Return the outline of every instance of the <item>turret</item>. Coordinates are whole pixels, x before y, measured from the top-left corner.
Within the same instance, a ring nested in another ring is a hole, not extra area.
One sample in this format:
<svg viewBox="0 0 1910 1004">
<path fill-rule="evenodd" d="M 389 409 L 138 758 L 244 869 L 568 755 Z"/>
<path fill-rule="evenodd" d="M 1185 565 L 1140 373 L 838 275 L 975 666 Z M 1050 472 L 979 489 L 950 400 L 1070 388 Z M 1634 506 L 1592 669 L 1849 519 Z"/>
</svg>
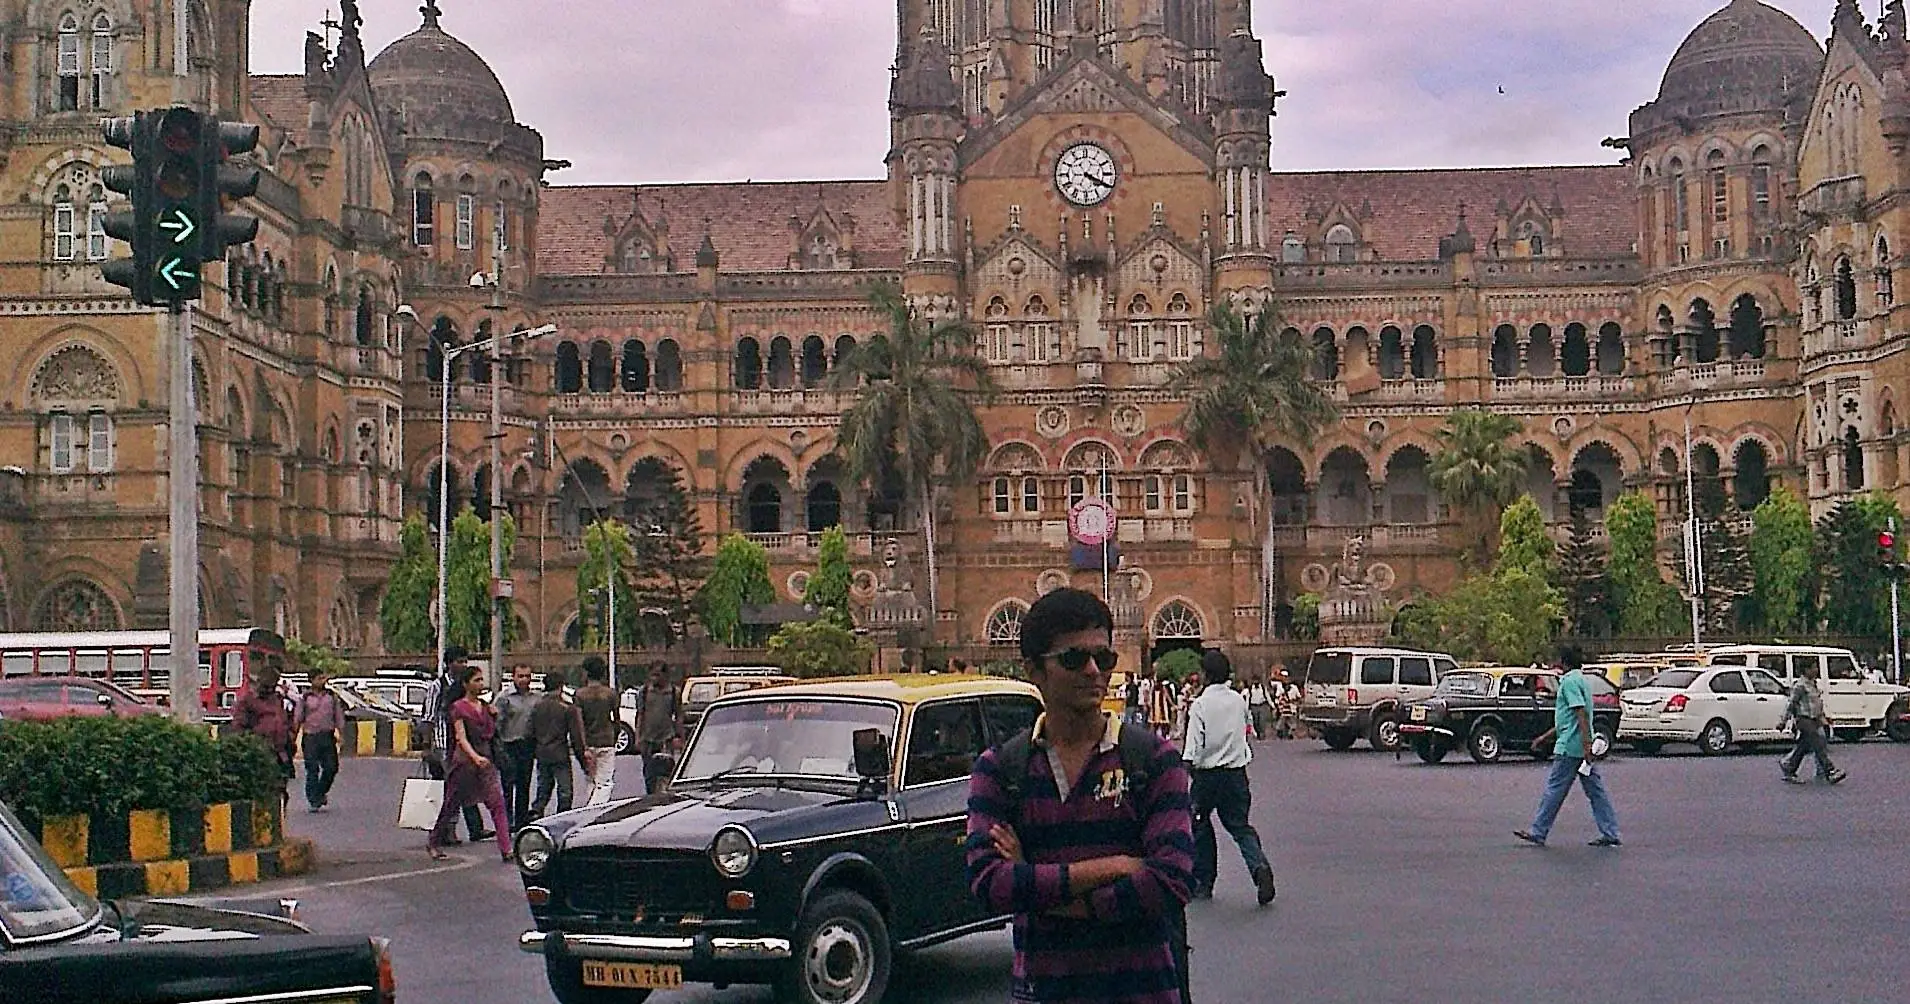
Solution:
<svg viewBox="0 0 1910 1004">
<path fill-rule="evenodd" d="M 890 156 L 891 177 L 900 187 L 897 198 L 907 221 L 907 269 L 911 273 L 945 274 L 952 279 L 957 260 L 956 221 L 956 145 L 962 133 L 961 94 L 952 76 L 950 54 L 933 33 L 925 28 L 913 50 L 895 71 L 890 100 L 893 144 Z"/>
<path fill-rule="evenodd" d="M 1274 83 L 1264 68 L 1261 43 L 1244 25 L 1223 41 L 1214 95 L 1215 173 L 1219 188 L 1221 263 L 1224 270 L 1231 260 L 1243 257 L 1264 259 L 1270 254 L 1271 240 L 1266 194 L 1271 151 L 1270 121 L 1275 99 Z M 1266 267 L 1262 261 L 1250 267 Z"/>
</svg>

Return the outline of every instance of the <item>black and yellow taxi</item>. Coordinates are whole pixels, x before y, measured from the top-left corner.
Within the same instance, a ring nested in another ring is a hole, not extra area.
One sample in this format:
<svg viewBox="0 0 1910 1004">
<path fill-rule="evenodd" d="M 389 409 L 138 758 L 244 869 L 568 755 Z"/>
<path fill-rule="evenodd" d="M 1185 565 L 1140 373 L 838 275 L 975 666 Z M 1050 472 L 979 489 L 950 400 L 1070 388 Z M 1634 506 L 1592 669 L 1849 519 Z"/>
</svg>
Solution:
<svg viewBox="0 0 1910 1004">
<path fill-rule="evenodd" d="M 1535 756 L 1550 757 L 1550 747 L 1533 748 L 1534 740 L 1553 728 L 1560 675 L 1550 670 L 1516 667 L 1469 667 L 1443 674 L 1429 699 L 1408 703 L 1402 711 L 1401 737 L 1424 763 L 1438 763 L 1454 750 L 1464 748 L 1475 762 L 1490 763 L 1500 761 L 1507 751 L 1528 752 Z M 1584 675 L 1593 700 L 1593 756 L 1601 756 L 1610 749 L 1622 715 L 1618 686 L 1588 668 Z"/>
<path fill-rule="evenodd" d="M 846 678 L 789 684 L 717 698 L 705 712 L 668 786 L 656 794 L 547 817 L 518 835 L 517 856 L 534 928 L 521 936 L 520 949 L 543 957 L 552 991 L 563 1004 L 630 1004 L 688 983 L 776 985 L 779 1000 L 819 1004 L 873 1004 L 883 998 L 895 954 L 1005 925 L 1009 917 L 989 915 L 966 888 L 964 850 L 967 777 L 980 752 L 1030 726 L 1040 711 L 1038 692 L 1025 682 L 976 676 L 918 675 Z"/>
</svg>

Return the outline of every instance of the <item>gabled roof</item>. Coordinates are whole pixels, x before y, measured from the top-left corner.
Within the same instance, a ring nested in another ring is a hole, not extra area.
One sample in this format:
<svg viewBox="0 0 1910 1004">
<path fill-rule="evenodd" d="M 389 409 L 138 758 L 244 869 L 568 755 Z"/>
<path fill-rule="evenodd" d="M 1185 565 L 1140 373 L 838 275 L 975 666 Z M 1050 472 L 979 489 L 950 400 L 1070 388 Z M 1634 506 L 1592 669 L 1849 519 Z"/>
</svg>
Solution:
<svg viewBox="0 0 1910 1004">
<path fill-rule="evenodd" d="M 671 247 L 679 271 L 688 272 L 706 225 L 725 272 L 786 271 L 796 239 L 786 224 L 792 216 L 809 219 L 819 205 L 838 218 L 845 212 L 856 220 L 852 249 L 858 268 L 900 268 L 904 258 L 905 235 L 890 206 L 888 183 L 878 180 L 855 181 L 686 184 L 673 185 L 553 186 L 542 192 L 538 231 L 538 272 L 544 276 L 602 274 L 613 250 L 610 229 L 620 232 L 640 203 L 644 218 L 654 227 L 660 218 L 668 223 Z"/>
<path fill-rule="evenodd" d="M 297 74 L 279 75 L 252 75 L 249 80 L 251 102 L 254 110 L 292 138 L 293 143 L 304 146 L 309 131 L 310 102 L 305 93 L 305 77 Z"/>
<path fill-rule="evenodd" d="M 1336 203 L 1371 213 L 1359 221 L 1362 240 L 1385 261 L 1424 261 L 1438 258 L 1440 238 L 1454 231 L 1463 204 L 1472 231 L 1489 240 L 1498 203 L 1518 207 L 1529 195 L 1548 207 L 1556 201 L 1565 211 L 1556 241 L 1573 258 L 1635 255 L 1636 211 L 1630 169 L 1622 165 L 1551 167 L 1273 173 L 1267 182 L 1271 238 L 1276 247 L 1288 229 L 1304 237 Z"/>
<path fill-rule="evenodd" d="M 1033 118 L 1042 114 L 1123 111 L 1139 115 L 1197 157 L 1206 158 L 1212 153 L 1211 128 L 1197 116 L 1150 96 L 1143 86 L 1126 73 L 1111 67 L 1092 51 L 1076 53 L 1013 98 L 999 114 L 980 129 L 967 134 L 960 143 L 959 154 L 964 164 L 974 163 Z"/>
</svg>

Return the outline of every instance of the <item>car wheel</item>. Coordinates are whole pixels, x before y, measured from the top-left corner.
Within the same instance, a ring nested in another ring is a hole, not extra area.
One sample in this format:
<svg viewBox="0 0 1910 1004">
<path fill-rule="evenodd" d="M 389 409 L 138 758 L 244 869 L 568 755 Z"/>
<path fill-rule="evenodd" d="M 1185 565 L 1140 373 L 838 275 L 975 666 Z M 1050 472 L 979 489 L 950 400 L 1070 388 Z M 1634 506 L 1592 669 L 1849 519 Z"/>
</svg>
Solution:
<svg viewBox="0 0 1910 1004">
<path fill-rule="evenodd" d="M 1326 745 L 1330 748 L 1337 751 L 1344 751 L 1350 749 L 1356 741 L 1356 737 L 1352 732 L 1343 730 L 1329 730 L 1323 733 L 1322 738 Z"/>
<path fill-rule="evenodd" d="M 1441 741 L 1428 739 L 1415 740 L 1413 745 L 1415 754 L 1424 762 L 1428 764 L 1436 764 L 1442 762 L 1450 751 L 1449 745 Z"/>
<path fill-rule="evenodd" d="M 1474 761 L 1483 764 L 1499 762 L 1503 754 L 1503 736 L 1497 725 L 1487 722 L 1475 726 L 1468 739 L 1468 752 Z"/>
<path fill-rule="evenodd" d="M 651 990 L 617 989 L 587 986 L 582 981 L 582 963 L 574 959 L 554 959 L 546 957 L 547 979 L 553 994 L 561 1004 L 640 1004 L 651 996 Z"/>
<path fill-rule="evenodd" d="M 1884 731 L 1890 740 L 1900 743 L 1910 743 L 1910 703 L 1900 701 L 1892 705 L 1886 713 L 1886 725 Z"/>
<path fill-rule="evenodd" d="M 1368 740 L 1373 749 L 1383 752 L 1395 752 L 1401 748 L 1402 742 L 1397 720 L 1390 714 L 1375 716 L 1369 729 Z"/>
<path fill-rule="evenodd" d="M 777 1000 L 802 1004 L 871 1004 L 883 998 L 891 972 L 892 950 L 885 920 L 869 901 L 857 893 L 838 889 L 820 893 L 803 911 L 793 946 L 794 956 L 777 985 Z"/>
<path fill-rule="evenodd" d="M 1636 751 L 1645 755 L 1656 755 L 1663 749 L 1663 742 L 1655 740 L 1634 740 L 1631 747 Z"/>
<path fill-rule="evenodd" d="M 636 746 L 634 733 L 629 727 L 619 724 L 615 740 L 615 755 L 620 756 L 630 755 Z"/>
<path fill-rule="evenodd" d="M 1713 719 L 1705 725 L 1697 737 L 1696 743 L 1701 754 L 1708 756 L 1719 756 L 1729 751 L 1732 735 L 1729 725 L 1723 719 Z"/>
</svg>

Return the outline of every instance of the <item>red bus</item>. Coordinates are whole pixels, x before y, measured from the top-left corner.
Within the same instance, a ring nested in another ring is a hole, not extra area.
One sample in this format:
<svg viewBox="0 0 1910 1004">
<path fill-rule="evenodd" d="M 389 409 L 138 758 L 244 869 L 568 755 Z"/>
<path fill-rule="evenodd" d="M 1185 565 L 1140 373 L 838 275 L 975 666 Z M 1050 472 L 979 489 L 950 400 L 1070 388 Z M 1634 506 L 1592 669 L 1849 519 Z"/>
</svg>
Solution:
<svg viewBox="0 0 1910 1004">
<path fill-rule="evenodd" d="M 28 676 L 74 676 L 106 679 L 148 700 L 170 703 L 170 634 L 164 630 L 103 632 L 0 634 L 0 677 L 9 679 Z M 203 713 L 210 720 L 226 719 L 256 667 L 272 665 L 283 671 L 286 660 L 284 640 L 278 635 L 263 629 L 218 629 L 199 632 L 198 675 Z"/>
</svg>

